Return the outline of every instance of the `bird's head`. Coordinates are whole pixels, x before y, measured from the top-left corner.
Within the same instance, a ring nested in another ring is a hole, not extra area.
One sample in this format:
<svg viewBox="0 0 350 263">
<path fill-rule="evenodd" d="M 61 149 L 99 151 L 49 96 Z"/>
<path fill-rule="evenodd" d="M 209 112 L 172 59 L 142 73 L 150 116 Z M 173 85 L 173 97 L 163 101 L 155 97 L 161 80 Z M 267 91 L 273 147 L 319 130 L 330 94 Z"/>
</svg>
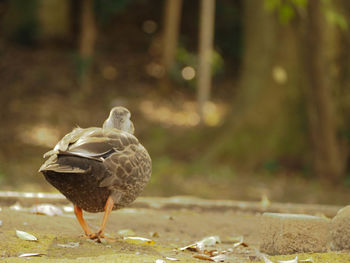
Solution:
<svg viewBox="0 0 350 263">
<path fill-rule="evenodd" d="M 134 132 L 134 126 L 131 120 L 130 121 L 131 114 L 129 110 L 123 107 L 119 106 L 118 107 L 114 107 L 110 112 L 109 116 L 105 121 L 103 124 L 103 128 L 106 129 L 111 128 L 115 128 L 133 134 Z"/>
</svg>

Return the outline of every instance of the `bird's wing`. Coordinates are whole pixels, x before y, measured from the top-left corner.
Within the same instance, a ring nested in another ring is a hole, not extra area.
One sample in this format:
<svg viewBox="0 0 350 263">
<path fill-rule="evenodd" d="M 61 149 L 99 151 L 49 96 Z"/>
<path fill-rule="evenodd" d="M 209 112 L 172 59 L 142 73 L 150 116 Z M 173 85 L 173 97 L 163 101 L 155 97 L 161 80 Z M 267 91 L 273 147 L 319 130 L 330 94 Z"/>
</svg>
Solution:
<svg viewBox="0 0 350 263">
<path fill-rule="evenodd" d="M 85 172 L 85 170 L 67 165 L 62 165 L 57 163 L 57 155 L 68 155 L 77 156 L 102 162 L 109 156 L 117 151 L 123 151 L 124 148 L 131 143 L 139 144 L 138 143 L 137 139 L 132 135 L 128 133 L 115 129 L 90 128 L 86 129 L 76 128 L 70 133 L 63 137 L 51 151 L 47 152 L 44 156 L 48 156 L 50 157 L 42 166 L 38 171 L 50 170 L 60 172 L 80 173 Z"/>
<path fill-rule="evenodd" d="M 82 173 L 86 173 L 88 169 L 83 169 L 78 167 L 72 166 L 74 165 L 62 164 L 58 163 L 58 158 L 57 154 L 54 154 L 50 156 L 48 160 L 46 160 L 44 164 L 39 168 L 39 172 L 49 171 L 53 171 L 59 173 L 75 173 L 73 174 Z"/>
<path fill-rule="evenodd" d="M 99 161 L 103 161 L 115 151 L 122 151 L 125 147 L 131 143 L 138 143 L 137 139 L 132 135 L 126 132 L 115 129 L 109 129 L 95 128 L 84 133 L 73 143 L 70 144 L 66 150 L 60 152 L 61 154 L 74 155 L 91 159 L 94 159 Z"/>
<path fill-rule="evenodd" d="M 77 156 L 94 159 L 101 161 L 100 157 L 107 154 L 112 150 L 114 146 L 113 137 L 107 135 L 112 132 L 107 132 L 101 128 L 93 127 L 88 129 L 77 128 L 63 137 L 56 145 L 53 149 L 44 154 L 44 158 L 49 157 L 55 154 L 75 155 Z M 114 129 L 112 133 L 118 134 L 121 131 Z"/>
<path fill-rule="evenodd" d="M 71 132 L 67 134 L 57 143 L 53 149 L 47 152 L 43 155 L 44 158 L 49 157 L 53 155 L 58 153 L 60 151 L 65 151 L 68 149 L 69 145 L 77 141 L 87 129 L 83 129 L 78 127 L 78 128 L 73 129 L 72 132 Z"/>
</svg>

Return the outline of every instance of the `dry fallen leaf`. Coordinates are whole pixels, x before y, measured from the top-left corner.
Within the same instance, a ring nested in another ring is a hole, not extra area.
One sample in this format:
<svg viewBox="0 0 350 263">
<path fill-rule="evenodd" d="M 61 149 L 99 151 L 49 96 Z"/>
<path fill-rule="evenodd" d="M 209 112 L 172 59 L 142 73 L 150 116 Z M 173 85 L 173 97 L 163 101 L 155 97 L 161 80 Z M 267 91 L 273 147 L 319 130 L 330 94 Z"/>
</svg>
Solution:
<svg viewBox="0 0 350 263">
<path fill-rule="evenodd" d="M 239 246 L 248 247 L 248 246 L 243 240 L 243 236 L 241 236 L 239 241 L 234 243 L 233 246 L 235 248 Z"/>
<path fill-rule="evenodd" d="M 43 253 L 24 253 L 22 254 L 21 254 L 17 257 L 34 257 L 38 256 L 47 255 Z"/>
<path fill-rule="evenodd" d="M 214 261 L 211 257 L 204 254 L 195 254 L 197 255 L 193 255 L 193 257 L 199 259 L 203 260 Z"/>
<path fill-rule="evenodd" d="M 160 237 L 158 232 L 151 232 L 149 233 L 151 237 L 156 238 Z"/>
<path fill-rule="evenodd" d="M 26 232 L 18 230 L 16 230 L 16 234 L 20 239 L 30 241 L 37 241 L 38 239 L 34 236 Z"/>
<path fill-rule="evenodd" d="M 124 241 L 125 240 L 129 243 L 135 244 L 146 245 L 151 245 L 155 244 L 155 241 L 147 238 L 139 237 L 124 237 Z"/>
<path fill-rule="evenodd" d="M 185 251 L 183 250 L 188 250 L 196 252 L 203 252 L 206 247 L 214 246 L 215 244 L 220 243 L 221 243 L 220 237 L 218 236 L 209 236 L 197 242 L 181 248 L 178 250 Z"/>
<path fill-rule="evenodd" d="M 51 216 L 59 215 L 63 215 L 63 211 L 58 207 L 50 204 L 41 204 L 33 206 L 30 210 L 30 212 L 35 214 Z"/>
<path fill-rule="evenodd" d="M 213 256 L 215 256 L 219 254 L 219 252 L 215 249 L 211 250 L 206 250 L 202 251 L 205 252 L 203 253 L 212 257 Z"/>
<path fill-rule="evenodd" d="M 187 246 L 180 248 L 179 249 L 179 250 L 184 251 L 184 250 L 188 250 L 196 252 L 201 252 L 198 250 L 197 243 L 193 243 L 195 244 L 191 244 Z"/>
</svg>

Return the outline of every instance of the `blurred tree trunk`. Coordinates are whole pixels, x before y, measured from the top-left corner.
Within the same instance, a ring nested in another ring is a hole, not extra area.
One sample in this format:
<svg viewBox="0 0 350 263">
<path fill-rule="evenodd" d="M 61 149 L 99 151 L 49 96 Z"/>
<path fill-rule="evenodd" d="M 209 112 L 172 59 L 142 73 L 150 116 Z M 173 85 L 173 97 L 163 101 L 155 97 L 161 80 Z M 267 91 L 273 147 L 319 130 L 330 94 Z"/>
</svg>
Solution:
<svg viewBox="0 0 350 263">
<path fill-rule="evenodd" d="M 237 109 L 241 112 L 248 110 L 248 107 L 253 105 L 255 101 L 259 96 L 261 91 L 268 86 L 271 79 L 271 75 L 275 51 L 278 47 L 277 42 L 277 29 L 278 23 L 274 15 L 264 9 L 264 1 L 247 0 L 243 1 L 244 15 L 244 54 L 239 89 L 235 103 Z"/>
<path fill-rule="evenodd" d="M 216 135 L 214 140 L 206 147 L 206 151 L 202 155 L 203 165 L 211 161 L 227 159 L 230 163 L 235 165 L 235 169 L 246 171 L 257 168 L 261 171 L 266 163 L 276 162 L 280 170 L 302 172 L 311 157 L 313 161 L 314 170 L 325 182 L 338 181 L 343 174 L 343 162 L 336 136 L 336 116 L 333 111 L 333 100 L 328 77 L 333 75 L 334 70 L 332 60 L 336 53 L 332 50 L 338 43 L 334 30 L 324 20 L 324 13 L 321 5 L 323 1 L 311 0 L 307 10 L 306 17 L 291 21 L 288 25 L 281 24 L 277 19 L 277 14 L 270 14 L 263 6 L 264 1 L 246 0 L 243 2 L 244 14 L 244 54 L 239 86 L 232 108 L 231 121 L 220 128 L 220 136 Z M 350 69 L 350 63 L 347 55 L 344 62 Z M 289 169 L 288 163 L 295 164 L 295 170 Z M 296 27 L 297 21 L 301 22 L 302 28 Z M 343 72 L 345 78 L 349 78 L 347 72 Z M 300 39 L 300 29 L 304 30 Z M 332 78 L 332 89 L 335 82 Z M 305 136 L 309 132 L 311 137 Z M 345 37 L 349 37 L 347 32 Z"/>
<path fill-rule="evenodd" d="M 215 0 L 202 0 L 200 10 L 200 23 L 199 46 L 199 55 L 197 91 L 197 97 L 199 114 L 201 121 L 205 121 L 205 103 L 209 100 L 210 96 L 212 75 L 211 68 L 211 62 L 213 51 L 214 34 L 215 16 Z"/>
<path fill-rule="evenodd" d="M 275 94 L 282 90 L 278 85 L 276 93 L 271 74 L 276 53 L 280 44 L 277 40 L 277 34 L 278 22 L 275 16 L 264 9 L 264 1 L 248 0 L 243 0 L 243 33 L 244 51 L 239 83 L 232 107 L 233 109 L 230 115 L 230 121 L 225 124 L 221 129 L 221 134 L 214 139 L 208 146 L 206 151 L 202 156 L 203 163 L 217 159 L 225 152 L 230 152 L 232 163 L 236 163 L 238 167 L 244 163 L 248 169 L 261 163 L 266 156 L 266 150 L 259 146 L 263 145 L 261 138 L 267 137 L 260 134 L 268 134 L 271 130 L 272 123 L 275 119 L 276 106 L 278 109 L 280 101 L 279 95 L 275 96 Z"/>
<path fill-rule="evenodd" d="M 338 5 L 337 4 L 338 10 L 342 10 L 342 15 L 344 15 L 345 20 L 347 23 L 347 28 L 344 30 L 340 30 L 339 35 L 339 51 L 337 55 L 337 72 L 339 75 L 339 79 L 337 93 L 338 111 L 341 117 L 340 121 L 339 130 L 341 142 L 340 145 L 342 146 L 341 153 L 343 158 L 344 166 L 344 170 L 350 171 L 350 163 L 349 157 L 350 149 L 350 84 L 350 55 L 349 51 L 350 41 L 350 36 L 349 32 L 350 24 L 350 1 L 346 0 L 340 0 L 342 1 L 337 1 Z"/>
<path fill-rule="evenodd" d="M 82 0 L 81 17 L 80 45 L 79 49 L 80 55 L 80 66 L 81 72 L 80 70 L 81 84 L 82 90 L 87 93 L 91 92 L 91 66 L 93 58 L 96 39 L 96 33 L 97 33 L 95 17 L 94 12 L 94 0 Z"/>
<path fill-rule="evenodd" d="M 164 11 L 163 23 L 164 27 L 163 32 L 163 39 L 162 66 L 164 67 L 165 73 L 164 77 L 167 78 L 169 73 L 171 69 L 174 64 L 177 46 L 178 42 L 179 28 L 181 16 L 182 0 L 166 0 Z"/>
<path fill-rule="evenodd" d="M 326 70 L 327 56 L 327 46 L 325 40 L 325 17 L 322 11 L 322 1 L 316 0 L 309 0 L 307 10 L 307 15 L 305 35 L 305 53 L 303 54 L 306 73 L 308 117 L 309 117 L 309 126 L 313 147 L 313 158 L 314 170 L 320 177 L 326 181 L 339 181 L 343 173 L 343 169 L 341 161 L 341 157 L 339 151 L 339 147 L 336 136 L 335 116 L 333 110 L 331 91 L 329 85 L 329 74 Z"/>
</svg>

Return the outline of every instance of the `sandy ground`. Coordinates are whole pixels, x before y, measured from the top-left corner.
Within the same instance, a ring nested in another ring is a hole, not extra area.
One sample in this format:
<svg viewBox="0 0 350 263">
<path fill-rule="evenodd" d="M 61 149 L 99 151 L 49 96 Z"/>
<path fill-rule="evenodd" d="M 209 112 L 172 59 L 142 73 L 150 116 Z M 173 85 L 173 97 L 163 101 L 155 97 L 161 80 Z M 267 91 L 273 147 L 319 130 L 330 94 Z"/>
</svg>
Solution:
<svg viewBox="0 0 350 263">
<path fill-rule="evenodd" d="M 99 243 L 82 238 L 82 231 L 72 211 L 65 212 L 61 215 L 55 216 L 39 215 L 31 213 L 28 206 L 15 211 L 13 207 L 3 206 L 0 215 L 1 224 L 0 229 L 0 256 L 3 262 L 119 262 L 155 262 L 161 259 L 167 262 L 174 262 L 166 257 L 176 258 L 184 262 L 205 262 L 205 260 L 196 258 L 200 253 L 186 250 L 182 251 L 178 249 L 200 240 L 208 236 L 219 236 L 222 242 L 212 246 L 207 249 L 214 249 L 225 254 L 225 262 L 249 262 L 260 261 L 256 251 L 259 247 L 259 224 L 261 217 L 261 212 L 247 211 L 240 211 L 236 209 L 201 209 L 200 206 L 189 208 L 184 205 L 171 208 L 157 207 L 133 207 L 112 212 L 107 225 L 106 232 L 109 236 L 115 238 L 115 242 L 106 241 Z M 147 238 L 153 240 L 155 244 L 138 244 L 133 241 L 123 239 L 119 231 L 129 229 L 133 231 L 135 236 Z M 103 213 L 94 214 L 85 213 L 86 218 L 92 229 L 97 230 L 102 219 Z M 16 230 L 25 231 L 37 237 L 39 241 L 25 241 L 16 236 Z M 42 257 L 18 258 L 22 253 L 43 253 Z M 234 247 L 238 236 L 243 236 L 246 246 L 241 245 Z M 336 261 L 339 262 L 350 262 L 350 256 L 347 261 Z M 63 208 L 63 204 L 57 207 Z"/>
<path fill-rule="evenodd" d="M 258 247 L 258 231 L 259 215 L 247 214 L 238 214 L 231 211 L 223 212 L 202 212 L 184 209 L 178 210 L 137 209 L 131 208 L 112 212 L 106 231 L 108 235 L 117 239 L 117 241 L 104 244 L 98 244 L 80 237 L 82 231 L 74 217 L 74 213 L 66 213 L 62 216 L 48 216 L 32 214 L 26 211 L 14 211 L 8 208 L 3 208 L 0 217 L 2 221 L 0 243 L 2 257 L 9 261 L 8 257 L 16 257 L 22 253 L 44 253 L 46 258 L 58 259 L 67 258 L 92 257 L 113 254 L 126 254 L 135 256 L 132 262 L 154 262 L 158 258 L 173 257 L 184 260 L 197 261 L 192 256 L 197 253 L 186 251 L 177 251 L 176 249 L 198 241 L 207 236 L 218 235 L 224 243 L 215 245 L 215 249 L 226 250 L 235 242 L 230 239 L 243 235 L 246 243 L 253 247 Z M 152 245 L 142 245 L 129 243 L 119 235 L 118 231 L 123 229 L 132 229 L 136 236 L 148 238 L 156 242 Z M 242 259 L 239 262 L 249 259 L 248 255 L 253 255 L 252 250 L 241 246 L 227 256 L 231 259 Z M 16 235 L 15 229 L 34 234 L 39 240 L 38 242 L 22 241 Z M 102 214 L 86 214 L 86 218 L 92 229 L 97 229 L 102 218 Z M 79 243 L 78 247 L 71 248 L 63 247 L 58 245 L 70 244 L 70 242 Z"/>
</svg>

